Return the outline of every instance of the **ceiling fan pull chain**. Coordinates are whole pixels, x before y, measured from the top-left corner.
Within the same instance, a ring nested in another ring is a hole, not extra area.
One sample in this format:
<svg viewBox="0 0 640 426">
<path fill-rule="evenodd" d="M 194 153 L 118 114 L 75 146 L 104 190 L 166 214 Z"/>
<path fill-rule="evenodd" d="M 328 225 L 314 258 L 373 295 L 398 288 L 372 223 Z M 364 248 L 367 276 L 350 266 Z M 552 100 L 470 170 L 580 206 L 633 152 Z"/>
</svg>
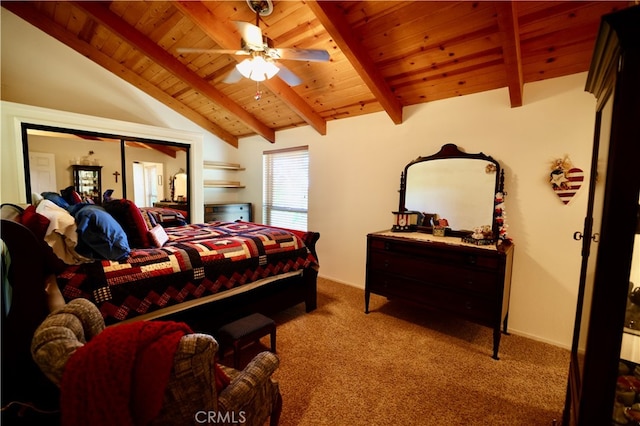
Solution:
<svg viewBox="0 0 640 426">
<path fill-rule="evenodd" d="M 260 82 L 258 81 L 256 81 L 256 92 L 254 96 L 254 99 L 257 101 L 261 100 L 262 94 L 262 92 L 259 87 Z"/>
</svg>

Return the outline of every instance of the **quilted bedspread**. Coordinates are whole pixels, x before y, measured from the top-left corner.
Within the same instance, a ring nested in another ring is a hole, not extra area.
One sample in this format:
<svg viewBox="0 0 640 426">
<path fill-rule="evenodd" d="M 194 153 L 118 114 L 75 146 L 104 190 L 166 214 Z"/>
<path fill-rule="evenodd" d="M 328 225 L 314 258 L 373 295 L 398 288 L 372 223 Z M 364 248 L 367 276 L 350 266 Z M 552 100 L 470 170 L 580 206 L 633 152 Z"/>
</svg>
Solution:
<svg viewBox="0 0 640 426">
<path fill-rule="evenodd" d="M 106 323 L 110 324 L 183 302 L 213 294 L 265 278 L 310 267 L 317 268 L 318 262 L 299 236 L 284 230 L 246 222 L 212 222 L 204 224 L 193 224 L 165 229 L 170 240 L 160 248 L 133 249 L 129 257 L 119 261 L 104 260 L 71 266 L 58 276 L 58 284 L 65 300 L 81 297 L 93 301 L 100 309 Z"/>
</svg>

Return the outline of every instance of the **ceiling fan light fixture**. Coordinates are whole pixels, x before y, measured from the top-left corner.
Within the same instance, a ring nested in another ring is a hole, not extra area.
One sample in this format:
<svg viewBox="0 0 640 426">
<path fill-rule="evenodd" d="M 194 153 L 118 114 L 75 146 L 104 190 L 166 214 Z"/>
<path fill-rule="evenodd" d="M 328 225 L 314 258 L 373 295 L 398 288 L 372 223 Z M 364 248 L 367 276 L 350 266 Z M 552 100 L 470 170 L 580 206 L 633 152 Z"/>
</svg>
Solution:
<svg viewBox="0 0 640 426">
<path fill-rule="evenodd" d="M 246 59 L 236 65 L 236 69 L 246 78 L 256 81 L 263 81 L 272 78 L 278 73 L 279 69 L 272 61 L 266 61 L 263 57 L 258 55 L 250 59 Z"/>
</svg>

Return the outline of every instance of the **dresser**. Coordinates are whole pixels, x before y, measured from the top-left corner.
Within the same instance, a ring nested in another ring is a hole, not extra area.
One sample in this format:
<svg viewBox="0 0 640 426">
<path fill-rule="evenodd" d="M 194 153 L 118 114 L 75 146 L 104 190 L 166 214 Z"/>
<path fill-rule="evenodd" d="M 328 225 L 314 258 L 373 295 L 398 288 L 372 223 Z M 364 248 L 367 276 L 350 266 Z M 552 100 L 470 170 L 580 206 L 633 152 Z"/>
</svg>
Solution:
<svg viewBox="0 0 640 426">
<path fill-rule="evenodd" d="M 250 222 L 252 219 L 252 207 L 251 203 L 219 203 L 215 204 L 204 204 L 204 218 L 205 222 L 218 221 L 226 221 L 230 222 L 238 220 Z"/>
<path fill-rule="evenodd" d="M 430 234 L 411 232 L 406 233 L 383 231 L 367 235 L 367 257 L 365 295 L 365 312 L 369 313 L 370 293 L 415 304 L 424 308 L 433 309 L 493 328 L 493 358 L 497 360 L 502 329 L 507 333 L 507 325 L 514 246 L 508 240 L 499 245 L 479 246 L 462 243 L 459 237 L 437 237 Z"/>
</svg>

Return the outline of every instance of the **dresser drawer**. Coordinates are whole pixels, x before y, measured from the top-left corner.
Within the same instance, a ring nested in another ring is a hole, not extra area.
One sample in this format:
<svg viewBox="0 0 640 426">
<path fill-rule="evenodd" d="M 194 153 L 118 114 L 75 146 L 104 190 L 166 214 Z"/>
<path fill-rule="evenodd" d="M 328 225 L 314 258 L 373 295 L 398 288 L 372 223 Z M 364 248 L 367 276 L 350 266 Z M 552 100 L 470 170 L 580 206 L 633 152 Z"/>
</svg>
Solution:
<svg viewBox="0 0 640 426">
<path fill-rule="evenodd" d="M 499 285 L 495 271 L 484 268 L 476 268 L 464 265 L 457 265 L 449 263 L 438 258 L 430 258 L 401 255 L 394 252 L 378 251 L 369 251 L 369 267 L 373 274 L 380 273 L 386 273 L 423 281 L 434 284 L 452 288 L 458 288 L 484 294 L 495 294 Z"/>
<path fill-rule="evenodd" d="M 433 259 L 440 263 L 470 266 L 494 270 L 498 268 L 500 264 L 500 260 L 497 252 L 486 249 L 470 247 L 460 247 L 454 250 L 450 246 L 434 244 L 409 242 L 371 237 L 369 241 L 369 246 L 370 250 L 392 252 L 401 255 L 416 256 L 422 259 Z"/>
<path fill-rule="evenodd" d="M 218 221 L 234 221 L 238 220 L 247 221 L 252 221 L 251 208 L 251 203 L 235 203 L 233 204 L 204 204 L 204 218 L 205 222 Z"/>
<path fill-rule="evenodd" d="M 479 296 L 474 292 L 458 291 L 426 284 L 422 282 L 383 273 L 369 273 L 367 280 L 367 290 L 393 299 L 394 297 L 423 306 L 449 312 L 483 324 L 491 325 L 493 320 L 495 323 L 496 307 L 492 298 Z"/>
</svg>

